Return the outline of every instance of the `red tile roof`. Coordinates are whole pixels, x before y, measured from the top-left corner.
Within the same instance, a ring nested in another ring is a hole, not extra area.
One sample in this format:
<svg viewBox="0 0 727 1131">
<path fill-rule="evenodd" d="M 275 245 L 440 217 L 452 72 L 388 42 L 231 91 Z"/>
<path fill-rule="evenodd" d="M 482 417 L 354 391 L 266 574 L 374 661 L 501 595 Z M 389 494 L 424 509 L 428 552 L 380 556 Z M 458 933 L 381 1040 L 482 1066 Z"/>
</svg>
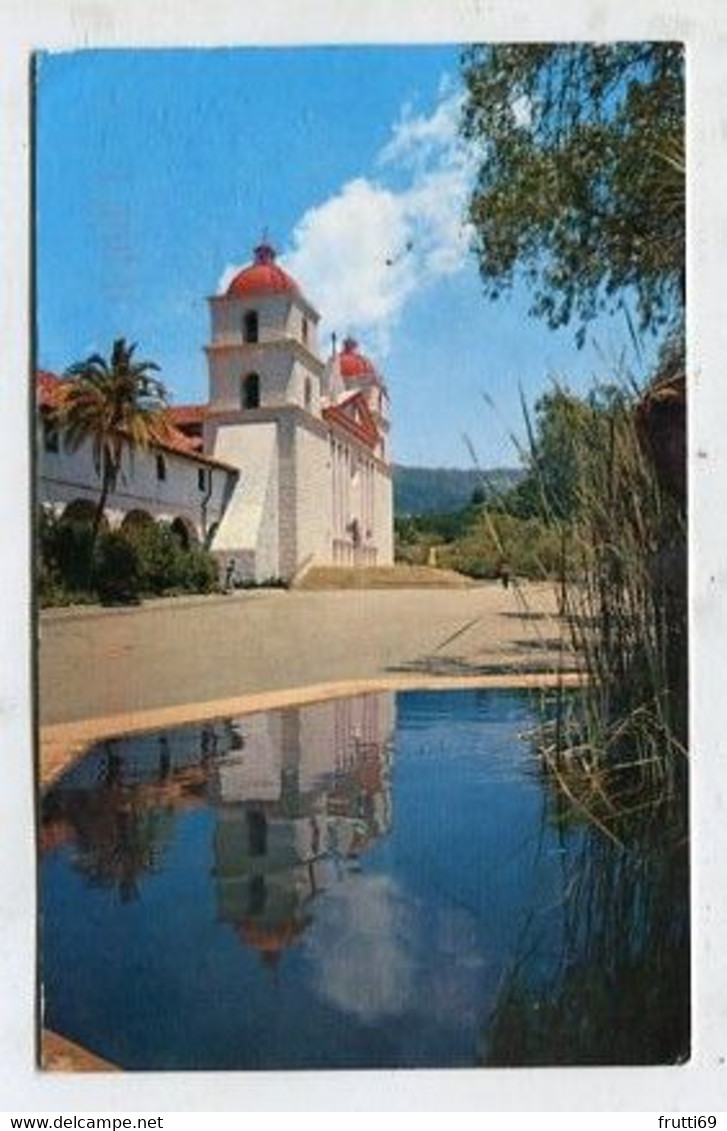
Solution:
<svg viewBox="0 0 727 1131">
<path fill-rule="evenodd" d="M 189 410 L 200 410 L 203 415 L 206 406 L 177 406 L 177 409 L 171 408 L 167 410 L 167 422 L 161 426 L 153 442 L 154 447 L 172 453 L 190 458 L 210 466 L 219 467 L 229 471 L 239 471 L 231 465 L 207 455 L 201 451 L 201 437 L 189 437 L 175 425 L 179 422 L 174 416 L 180 409 Z M 70 382 L 48 371 L 38 371 L 37 376 L 38 404 L 41 408 L 57 408 L 62 401 L 64 392 Z"/>
<path fill-rule="evenodd" d="M 363 378 L 379 383 L 379 376 L 373 364 L 368 357 L 360 352 L 357 341 L 350 337 L 344 340 L 342 350 L 338 357 L 341 375 L 346 380 L 359 380 Z"/>
<path fill-rule="evenodd" d="M 57 407 L 62 398 L 64 387 L 66 383 L 56 375 L 47 371 L 38 371 L 36 384 L 38 405 L 42 408 L 48 408 Z"/>
<path fill-rule="evenodd" d="M 227 288 L 227 295 L 237 297 L 256 294 L 287 293 L 297 294 L 299 290 L 298 284 L 275 262 L 276 254 L 275 249 L 266 242 L 254 249 L 255 261 L 237 273 Z"/>
<path fill-rule="evenodd" d="M 340 427 L 370 448 L 375 449 L 380 441 L 380 435 L 362 392 L 356 392 L 338 404 L 323 409 L 324 419 L 336 427 Z"/>
<path fill-rule="evenodd" d="M 202 424 L 208 412 L 208 406 L 203 404 L 189 404 L 185 405 L 173 405 L 169 406 L 168 412 L 171 419 L 175 426 L 182 427 L 197 424 Z"/>
</svg>

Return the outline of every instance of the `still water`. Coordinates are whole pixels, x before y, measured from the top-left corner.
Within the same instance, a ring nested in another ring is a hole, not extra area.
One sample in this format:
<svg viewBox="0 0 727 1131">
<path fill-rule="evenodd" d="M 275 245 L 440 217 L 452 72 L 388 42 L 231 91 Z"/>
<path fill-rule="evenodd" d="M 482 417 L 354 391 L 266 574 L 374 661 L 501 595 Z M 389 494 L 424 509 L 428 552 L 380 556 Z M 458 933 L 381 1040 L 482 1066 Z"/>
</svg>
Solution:
<svg viewBox="0 0 727 1131">
<path fill-rule="evenodd" d="M 541 1019 L 562 992 L 569 999 L 568 970 L 582 971 L 590 934 L 573 924 L 573 894 L 592 832 L 576 820 L 559 821 L 527 735 L 538 719 L 525 692 L 485 691 L 379 693 L 100 743 L 45 796 L 42 817 L 42 973 L 45 1024 L 125 1069 L 256 1069 L 473 1066 L 491 1063 L 610 1062 L 608 1045 L 580 1056 L 543 1029 Z M 617 1058 L 634 1062 L 684 1056 L 686 1003 L 680 1002 L 678 1017 L 649 1023 L 664 1033 L 656 1043 L 630 1029 L 628 1049 Z M 637 966 L 649 933 L 641 911 L 623 929 L 623 966 Z M 671 1002 L 681 993 L 681 967 L 665 969 L 655 989 Z M 603 1019 L 586 1017 L 593 996 L 589 980 L 576 1003 L 580 1022 L 597 1031 Z M 597 926 L 603 913 L 587 911 Z"/>
</svg>

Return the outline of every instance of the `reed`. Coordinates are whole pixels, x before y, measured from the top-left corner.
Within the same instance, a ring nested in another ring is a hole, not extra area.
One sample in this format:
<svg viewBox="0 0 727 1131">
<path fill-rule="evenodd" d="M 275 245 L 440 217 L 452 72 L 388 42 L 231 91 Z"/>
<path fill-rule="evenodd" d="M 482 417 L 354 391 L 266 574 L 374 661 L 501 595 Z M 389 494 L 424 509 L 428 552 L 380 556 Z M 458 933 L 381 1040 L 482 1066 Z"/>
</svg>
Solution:
<svg viewBox="0 0 727 1131">
<path fill-rule="evenodd" d="M 563 457 L 569 468 L 567 508 L 542 457 L 542 435 L 525 407 L 531 474 L 541 520 L 557 533 L 562 552 L 557 584 L 563 642 L 576 653 L 585 678 L 576 692 L 562 687 L 544 695 L 542 721 L 533 736 L 537 770 L 546 786 L 546 818 L 567 839 L 577 838 L 578 851 L 565 855 L 560 898 L 551 912 L 560 922 L 549 930 L 535 913 L 525 921 L 521 943 L 483 1027 L 480 1063 L 491 1065 L 674 1063 L 689 1056 L 690 959 L 689 904 L 686 511 L 682 475 L 664 475 L 664 449 L 644 441 L 640 394 L 626 389 L 588 412 L 575 405 L 561 436 Z"/>
<path fill-rule="evenodd" d="M 577 806 L 592 798 L 595 814 L 609 818 L 643 786 L 656 797 L 669 796 L 685 787 L 687 736 L 687 618 L 686 517 L 683 493 L 664 482 L 660 449 L 646 443 L 639 422 L 642 397 L 629 377 L 618 375 L 616 383 L 597 387 L 587 399 L 576 398 L 555 382 L 550 394 L 551 420 L 535 419 L 523 398 L 522 407 L 527 442 L 519 448 L 528 468 L 528 504 L 535 508 L 537 522 L 548 531 L 548 560 L 535 561 L 533 575 L 556 580 L 564 656 L 576 655 L 586 678 L 578 695 L 559 693 L 555 717 L 542 730 L 541 755 Z M 510 526 L 501 519 L 513 502 L 506 496 L 499 500 L 499 511 L 483 510 L 482 519 L 488 542 L 504 563 L 517 556 Z M 513 579 L 522 610 L 528 613 L 527 590 Z"/>
<path fill-rule="evenodd" d="M 621 817 L 619 832 L 624 844 L 616 844 L 592 825 L 567 834 L 579 837 L 579 850 L 564 855 L 560 903 L 551 908 L 547 927 L 542 914 L 527 921 L 517 958 L 503 978 L 493 1007 L 483 1022 L 479 1062 L 491 1066 L 670 1064 L 688 1059 L 690 1046 L 690 957 L 688 860 L 685 846 L 664 833 L 664 813 L 651 809 Z"/>
<path fill-rule="evenodd" d="M 565 764 L 576 762 L 592 775 L 599 770 L 600 790 L 619 812 L 646 791 L 654 802 L 676 796 L 685 788 L 687 741 L 687 628 L 685 515 L 678 501 L 664 492 L 655 469 L 639 438 L 634 411 L 622 405 L 602 421 L 598 434 L 574 438 L 578 457 L 577 512 L 569 536 L 576 581 L 562 583 L 562 613 L 574 647 L 580 655 L 588 677 L 574 710 L 562 712 L 557 742 L 542 749 L 555 774 L 563 775 Z"/>
</svg>

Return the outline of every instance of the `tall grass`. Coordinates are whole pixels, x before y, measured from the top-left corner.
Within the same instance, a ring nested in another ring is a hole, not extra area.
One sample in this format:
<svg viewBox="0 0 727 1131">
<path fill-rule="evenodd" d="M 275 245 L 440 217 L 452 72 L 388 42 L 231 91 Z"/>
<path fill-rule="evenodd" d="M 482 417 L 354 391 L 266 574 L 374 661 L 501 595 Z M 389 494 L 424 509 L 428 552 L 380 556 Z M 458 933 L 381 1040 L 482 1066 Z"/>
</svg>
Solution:
<svg viewBox="0 0 727 1131">
<path fill-rule="evenodd" d="M 606 827 L 631 807 L 682 795 L 686 784 L 687 721 L 686 552 L 685 516 L 680 501 L 663 489 L 655 467 L 640 438 L 634 406 L 624 402 L 594 416 L 572 434 L 574 465 L 577 470 L 573 521 L 560 523 L 566 569 L 560 582 L 562 619 L 587 677 L 575 702 L 563 696 L 556 720 L 542 743 L 542 756 L 567 793 Z"/>
<path fill-rule="evenodd" d="M 685 1060 L 689 1053 L 690 1015 L 688 861 L 685 849 L 664 831 L 669 808 L 658 813 L 649 809 L 620 817 L 618 831 L 623 844 L 616 844 L 592 825 L 580 830 L 578 848 L 563 854 L 560 904 L 550 909 L 549 945 L 543 945 L 543 924 L 536 916 L 527 922 L 517 957 L 503 979 L 493 1007 L 483 1022 L 480 1062 L 492 1066 L 662 1064 Z M 556 788 L 550 795 L 553 810 L 564 809 Z"/>
<path fill-rule="evenodd" d="M 565 857 L 561 897 L 563 924 L 556 953 L 545 953 L 541 927 L 527 922 L 518 955 L 504 979 L 483 1031 L 482 1063 L 494 1065 L 666 1063 L 685 1058 L 689 1047 L 689 950 L 687 620 L 686 516 L 684 492 L 664 475 L 664 461 L 644 437 L 638 394 L 622 394 L 591 412 L 580 402 L 566 419 L 564 461 L 570 469 L 568 507 L 554 489 L 553 467 L 542 465 L 542 438 L 526 407 L 528 457 L 540 518 L 554 533 L 562 551 L 557 590 L 563 641 L 577 654 L 584 678 L 577 691 L 560 687 L 551 692 L 533 741 L 548 801 L 548 820 L 560 828 L 562 837 L 578 836 L 580 850 Z M 527 587 L 522 587 L 521 602 L 527 610 Z"/>
<path fill-rule="evenodd" d="M 559 692 L 555 719 L 542 728 L 540 757 L 570 803 L 611 836 L 616 819 L 631 808 L 675 798 L 685 811 L 687 735 L 687 616 L 686 517 L 683 493 L 664 480 L 662 454 L 646 443 L 639 406 L 643 399 L 628 381 L 619 381 L 582 400 L 555 385 L 552 396 L 560 408 L 556 454 L 523 399 L 522 406 L 528 445 L 520 451 L 529 467 L 528 490 L 541 527 L 548 531 L 548 560 L 534 563 L 544 579 L 556 577 L 564 657 L 576 655 L 585 678 L 578 694 Z M 489 542 L 504 563 L 516 553 L 509 526 L 486 508 L 482 514 Z M 515 584 L 522 610 L 528 612 L 527 588 Z"/>
</svg>

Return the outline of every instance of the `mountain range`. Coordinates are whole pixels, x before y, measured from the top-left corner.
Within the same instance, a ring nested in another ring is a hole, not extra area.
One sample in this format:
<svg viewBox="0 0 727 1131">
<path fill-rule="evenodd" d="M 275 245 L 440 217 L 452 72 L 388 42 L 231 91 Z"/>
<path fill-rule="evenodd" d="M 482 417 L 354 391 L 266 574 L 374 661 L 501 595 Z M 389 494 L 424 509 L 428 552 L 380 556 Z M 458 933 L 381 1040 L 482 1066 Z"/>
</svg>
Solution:
<svg viewBox="0 0 727 1131">
<path fill-rule="evenodd" d="M 500 495 L 516 485 L 523 477 L 524 472 L 520 469 L 498 468 L 484 470 L 467 469 L 418 467 L 395 465 L 394 470 L 394 509 L 396 516 L 449 512 L 461 509 L 472 501 L 473 492 L 479 488 L 484 492 L 485 498 Z"/>
</svg>

